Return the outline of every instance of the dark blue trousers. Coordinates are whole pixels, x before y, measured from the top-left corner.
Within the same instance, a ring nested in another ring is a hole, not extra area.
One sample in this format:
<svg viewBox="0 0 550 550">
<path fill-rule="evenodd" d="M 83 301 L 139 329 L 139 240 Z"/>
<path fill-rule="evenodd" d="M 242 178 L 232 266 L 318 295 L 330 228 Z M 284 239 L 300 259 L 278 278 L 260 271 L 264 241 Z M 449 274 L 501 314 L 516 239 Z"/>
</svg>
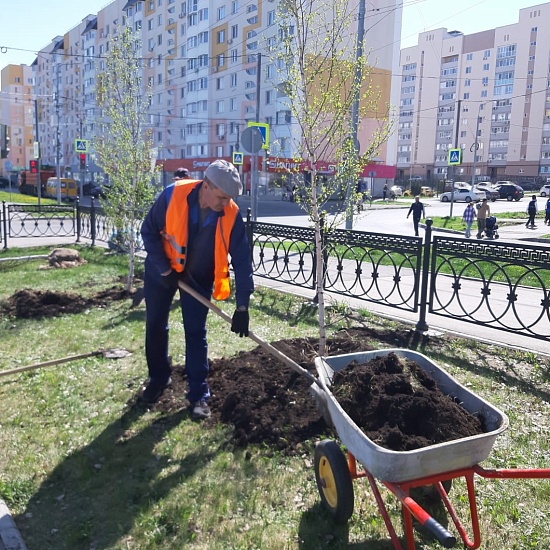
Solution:
<svg viewBox="0 0 550 550">
<path fill-rule="evenodd" d="M 168 349 L 169 341 L 169 331 L 168 324 L 171 305 L 176 292 L 180 292 L 180 304 L 184 329 L 186 350 L 185 361 L 185 371 L 188 382 L 188 391 L 187 398 L 192 403 L 210 396 L 207 380 L 208 370 L 208 355 L 206 323 L 208 308 L 187 293 L 164 284 L 163 278 L 154 267 L 148 266 L 146 261 L 144 280 L 144 294 L 146 305 L 146 338 L 145 342 L 147 363 L 150 379 L 163 383 L 167 381 L 171 373 Z M 210 300 L 211 295 L 206 295 L 204 289 L 198 288 L 194 285 L 189 285 Z"/>
</svg>

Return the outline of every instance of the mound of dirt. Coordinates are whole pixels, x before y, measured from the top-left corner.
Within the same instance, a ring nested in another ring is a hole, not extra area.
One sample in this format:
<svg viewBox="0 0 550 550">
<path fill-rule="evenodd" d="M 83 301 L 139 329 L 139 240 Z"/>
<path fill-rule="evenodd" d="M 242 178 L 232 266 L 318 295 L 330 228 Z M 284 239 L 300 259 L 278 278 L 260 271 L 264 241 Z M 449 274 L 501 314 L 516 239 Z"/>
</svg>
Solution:
<svg viewBox="0 0 550 550">
<path fill-rule="evenodd" d="M 362 431 L 373 441 L 385 448 L 397 451 L 406 451 L 480 434 L 484 432 L 480 418 L 470 413 L 449 396 L 442 393 L 437 384 L 416 362 L 399 357 L 394 352 L 385 356 L 373 359 L 363 364 L 353 362 L 346 368 L 336 372 L 332 381 L 331 391 L 338 402 Z"/>
<path fill-rule="evenodd" d="M 300 451 L 306 439 L 336 436 L 325 421 L 310 392 L 310 382 L 262 348 L 258 347 L 248 352 L 244 352 L 235 357 L 218 359 L 211 362 L 209 381 L 212 394 L 210 401 L 213 416 L 207 423 L 222 422 L 234 426 L 233 444 L 244 448 L 251 443 L 275 448 L 285 454 L 293 454 Z M 361 415 L 374 415 L 379 425 L 377 434 L 373 429 L 368 435 L 382 445 L 378 440 L 389 418 L 388 414 L 397 415 L 411 421 L 411 428 L 402 432 L 399 437 L 391 437 L 393 450 L 406 450 L 429 444 L 436 438 L 447 441 L 482 431 L 478 420 L 443 394 L 418 366 L 408 365 L 410 371 L 420 370 L 418 376 L 423 385 L 422 394 L 411 395 L 407 403 L 402 393 L 394 391 L 399 385 L 391 371 L 385 374 L 386 383 L 380 385 L 379 392 L 389 392 L 377 401 L 372 399 L 367 407 L 360 396 L 348 403 L 339 398 L 339 402 L 358 424 L 362 422 Z M 328 341 L 329 355 L 334 355 L 373 350 L 366 342 L 373 340 L 397 342 L 397 347 L 405 347 L 412 334 L 407 330 L 377 331 L 373 329 L 355 329 L 342 332 Z M 292 339 L 271 343 L 280 351 L 315 375 L 314 359 L 318 342 L 313 339 Z M 172 384 L 155 406 L 157 410 L 172 412 L 188 405 L 185 396 L 187 389 L 182 365 L 174 365 Z M 356 366 L 352 371 L 349 391 L 354 391 L 356 385 L 359 394 L 365 391 L 363 378 Z"/>
<path fill-rule="evenodd" d="M 89 297 L 84 297 L 79 294 L 28 289 L 19 290 L 0 306 L 0 312 L 13 317 L 29 319 L 54 317 L 64 314 L 76 314 L 93 307 L 106 307 L 115 301 L 121 300 L 128 297 L 128 293 L 121 287 L 112 287 Z"/>
</svg>

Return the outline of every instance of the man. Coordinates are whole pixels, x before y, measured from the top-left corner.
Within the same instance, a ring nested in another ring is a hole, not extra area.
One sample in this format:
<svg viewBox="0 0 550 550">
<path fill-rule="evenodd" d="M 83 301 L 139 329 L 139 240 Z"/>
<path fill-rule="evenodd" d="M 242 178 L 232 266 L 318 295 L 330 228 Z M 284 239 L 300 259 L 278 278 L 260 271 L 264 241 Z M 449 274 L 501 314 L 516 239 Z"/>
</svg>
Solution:
<svg viewBox="0 0 550 550">
<path fill-rule="evenodd" d="M 190 175 L 188 170 L 186 168 L 180 167 L 174 173 L 173 181 L 178 181 L 184 179 L 190 179 Z"/>
<path fill-rule="evenodd" d="M 476 236 L 478 239 L 482 238 L 484 232 L 486 228 L 486 224 L 487 218 L 491 215 L 490 210 L 490 206 L 489 206 L 487 198 L 483 198 L 480 206 L 478 206 L 477 217 L 477 221 L 478 231 Z"/>
<path fill-rule="evenodd" d="M 471 227 L 476 217 L 476 213 L 473 206 L 473 202 L 470 202 L 464 211 L 462 219 L 466 225 L 465 234 L 465 238 L 470 238 L 471 234 Z"/>
<path fill-rule="evenodd" d="M 147 403 L 155 403 L 170 383 L 171 367 L 168 354 L 168 321 L 171 304 L 180 279 L 206 298 L 225 299 L 230 295 L 228 254 L 235 274 L 237 308 L 233 316 L 231 330 L 241 336 L 248 336 L 249 315 L 248 308 L 250 296 L 254 290 L 250 250 L 243 219 L 233 198 L 242 193 L 242 186 L 238 172 L 232 164 L 223 160 L 216 160 L 206 168 L 204 180 L 177 181 L 162 192 L 151 208 L 144 221 L 141 232 L 147 256 L 145 261 L 144 290 L 146 305 L 146 351 L 149 379 L 140 399 Z M 207 401 L 210 395 L 207 379 L 208 371 L 206 322 L 208 308 L 187 293 L 179 290 L 186 345 L 185 370 L 189 386 L 187 397 L 191 405 L 191 412 L 194 417 L 205 418 L 211 416 Z"/>
<path fill-rule="evenodd" d="M 411 205 L 408 212 L 407 217 L 408 219 L 412 211 L 413 217 L 413 223 L 415 234 L 415 236 L 419 236 L 418 228 L 420 220 L 425 217 L 425 213 L 424 206 L 422 202 L 420 202 L 420 197 L 416 195 L 414 201 Z"/>
<path fill-rule="evenodd" d="M 529 217 L 525 227 L 535 228 L 535 218 L 538 211 L 537 199 L 536 195 L 533 195 L 531 200 L 528 204 L 526 211 Z"/>
</svg>

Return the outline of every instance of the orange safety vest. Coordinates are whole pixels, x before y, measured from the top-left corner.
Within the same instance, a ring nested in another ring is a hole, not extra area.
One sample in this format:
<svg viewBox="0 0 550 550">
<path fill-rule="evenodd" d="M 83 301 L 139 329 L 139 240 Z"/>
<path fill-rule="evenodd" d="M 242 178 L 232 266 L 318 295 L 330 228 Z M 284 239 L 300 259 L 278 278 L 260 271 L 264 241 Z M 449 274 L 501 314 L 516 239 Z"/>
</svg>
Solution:
<svg viewBox="0 0 550 550">
<path fill-rule="evenodd" d="M 183 272 L 186 260 L 186 251 L 188 235 L 188 195 L 201 180 L 186 180 L 175 184 L 166 215 L 165 226 L 162 232 L 164 251 L 170 262 L 172 269 L 178 272 Z M 215 236 L 214 259 L 214 287 L 212 296 L 217 300 L 226 300 L 230 294 L 229 262 L 228 260 L 230 235 L 239 211 L 238 206 L 231 199 L 218 220 Z"/>
</svg>

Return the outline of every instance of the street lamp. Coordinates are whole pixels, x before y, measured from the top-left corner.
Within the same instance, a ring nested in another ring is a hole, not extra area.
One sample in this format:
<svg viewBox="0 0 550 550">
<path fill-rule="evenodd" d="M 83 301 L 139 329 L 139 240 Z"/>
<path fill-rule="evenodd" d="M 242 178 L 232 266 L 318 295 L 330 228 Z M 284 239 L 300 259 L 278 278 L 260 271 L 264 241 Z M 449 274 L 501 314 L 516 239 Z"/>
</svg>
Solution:
<svg viewBox="0 0 550 550">
<path fill-rule="evenodd" d="M 478 109 L 478 113 L 476 125 L 475 137 L 475 141 L 472 146 L 474 150 L 473 152 L 474 154 L 472 167 L 471 190 L 473 191 L 475 185 L 475 181 L 476 173 L 475 175 L 477 156 L 477 152 L 479 148 L 479 143 L 478 139 L 479 135 L 479 129 L 481 118 L 481 111 L 485 103 L 480 103 Z"/>
</svg>

